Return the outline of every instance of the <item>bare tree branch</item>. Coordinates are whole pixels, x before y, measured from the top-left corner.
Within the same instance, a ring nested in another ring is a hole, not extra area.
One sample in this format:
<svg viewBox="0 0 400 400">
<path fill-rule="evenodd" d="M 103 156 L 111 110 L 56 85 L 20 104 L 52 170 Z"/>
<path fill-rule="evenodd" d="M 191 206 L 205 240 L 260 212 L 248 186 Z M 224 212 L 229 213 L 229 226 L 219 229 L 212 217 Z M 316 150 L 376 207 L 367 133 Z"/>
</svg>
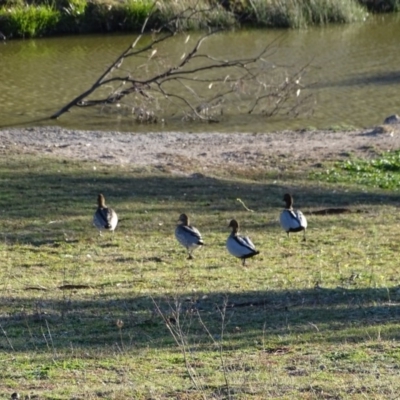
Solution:
<svg viewBox="0 0 400 400">
<path fill-rule="evenodd" d="M 212 122 L 217 122 L 224 113 L 223 108 L 234 108 L 251 115 L 257 111 L 262 115 L 270 116 L 283 112 L 296 116 L 301 110 L 305 109 L 303 101 L 310 101 L 310 96 L 301 95 L 303 87 L 298 84 L 309 64 L 292 73 L 286 71 L 284 67 L 274 65 L 269 59 L 274 52 L 275 46 L 282 38 L 278 37 L 253 56 L 238 58 L 220 58 L 201 50 L 205 41 L 210 39 L 222 29 L 217 28 L 198 37 L 192 45 L 188 44 L 190 36 L 186 35 L 185 46 L 190 46 L 189 51 L 183 53 L 178 61 L 174 63 L 172 55 L 167 59 L 161 55 L 160 46 L 181 31 L 184 21 L 210 11 L 214 8 L 200 9 L 195 7 L 182 10 L 152 33 L 152 39 L 149 43 L 139 48 L 149 17 L 145 21 L 139 36 L 117 58 L 95 82 L 90 88 L 78 96 L 50 117 L 57 118 L 74 107 L 87 107 L 99 105 L 116 105 L 123 109 L 130 108 L 132 114 L 138 115 L 138 121 L 156 122 L 158 113 L 165 113 L 166 108 L 175 106 L 183 118 L 189 118 Z M 147 61 L 135 69 L 126 67 L 124 72 L 121 67 L 125 59 L 145 57 Z M 111 92 L 96 99 L 90 98 L 99 88 L 111 87 Z M 280 77 L 276 70 L 285 71 Z M 126 104 L 128 96 L 131 100 L 131 104 Z M 154 7 L 163 5 L 155 3 Z"/>
<path fill-rule="evenodd" d="M 98 87 L 104 84 L 106 77 L 110 74 L 116 69 L 120 68 L 125 58 L 125 54 L 129 54 L 130 49 L 136 46 L 140 40 L 143 34 L 148 22 L 149 18 L 147 18 L 144 23 L 142 27 L 141 33 L 135 41 L 115 60 L 97 80 L 92 86 L 92 87 L 74 99 L 60 110 L 54 114 L 50 118 L 54 120 L 69 110 L 72 106 L 77 105 L 85 98 L 95 91 Z"/>
</svg>

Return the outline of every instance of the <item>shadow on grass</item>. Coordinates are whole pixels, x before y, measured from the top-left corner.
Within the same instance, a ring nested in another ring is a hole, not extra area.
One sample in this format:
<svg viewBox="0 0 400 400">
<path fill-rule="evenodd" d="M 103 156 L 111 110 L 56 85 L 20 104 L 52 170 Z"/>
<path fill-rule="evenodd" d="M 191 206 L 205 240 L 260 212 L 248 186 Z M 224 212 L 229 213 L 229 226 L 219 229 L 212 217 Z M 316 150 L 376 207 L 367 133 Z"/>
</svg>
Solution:
<svg viewBox="0 0 400 400">
<path fill-rule="evenodd" d="M 101 287 L 90 287 L 49 291 L 39 287 L 26 288 L 22 296 L 4 295 L 0 298 L 3 309 L 0 319 L 0 349 L 20 352 L 32 349 L 84 347 L 120 346 L 121 342 L 140 348 L 159 348 L 174 345 L 166 324 L 174 329 L 178 326 L 198 350 L 209 348 L 211 341 L 204 328 L 208 328 L 213 337 L 217 338 L 221 331 L 221 308 L 226 298 L 226 335 L 230 347 L 237 348 L 263 347 L 262 341 L 283 345 L 322 341 L 326 342 L 361 341 L 378 325 L 388 329 L 383 333 L 393 339 L 400 339 L 400 331 L 394 327 L 400 316 L 397 286 L 387 290 L 350 288 L 247 292 L 235 293 L 214 293 L 194 298 L 192 292 L 180 295 L 181 302 L 178 314 L 173 299 L 155 294 L 151 297 L 135 295 L 135 282 L 132 283 L 132 296 L 115 292 L 104 294 Z M 140 175 L 124 169 L 120 171 L 102 166 L 100 170 L 90 170 L 89 165 L 49 161 L 11 161 L 1 163 L 2 173 L 0 207 L 6 211 L 5 218 L 16 223 L 12 232 L 4 232 L 8 243 L 21 242 L 36 245 L 39 252 L 42 245 L 57 244 L 53 228 L 57 225 L 48 222 L 68 217 L 71 221 L 67 228 L 76 229 L 76 223 L 84 233 L 92 229 L 90 225 L 97 194 L 103 192 L 109 203 L 120 215 L 122 232 L 132 216 L 142 215 L 148 207 L 152 213 L 161 213 L 166 220 L 171 220 L 171 226 L 161 228 L 169 232 L 180 212 L 187 211 L 211 216 L 217 221 L 222 213 L 233 215 L 243 211 L 243 206 L 236 201 L 238 197 L 250 208 L 260 213 L 274 211 L 277 215 L 282 206 L 282 194 L 290 190 L 295 195 L 295 205 L 306 212 L 329 207 L 362 207 L 373 212 L 376 205 L 399 205 L 399 196 L 393 193 L 343 189 L 330 185 L 320 186 L 311 182 L 288 182 L 268 177 L 262 182 L 201 177 L 181 177 L 159 174 Z M 268 223 L 254 219 L 246 224 L 246 229 L 264 229 Z M 318 227 L 323 229 L 325 216 L 318 216 Z M 40 296 L 29 296 L 29 290 L 39 290 Z M 157 306 L 163 313 L 165 320 L 156 312 Z M 225 222 L 216 226 L 226 231 Z M 68 243 L 73 246 L 78 242 L 72 238 Z M 122 327 L 117 326 L 118 319 L 124 322 Z M 103 247 L 116 247 L 109 242 Z"/>
<path fill-rule="evenodd" d="M 46 169 L 46 163 L 34 165 L 35 161 L 24 164 L 18 163 L 2 166 L 2 173 L 0 207 L 7 212 L 7 218 L 32 218 L 50 221 L 62 216 L 85 216 L 95 210 L 97 193 L 105 194 L 108 204 L 118 210 L 118 206 L 129 204 L 136 207 L 153 205 L 155 210 L 168 210 L 179 213 L 175 204 L 180 203 L 194 211 L 211 209 L 216 212 L 243 210 L 235 199 L 241 198 L 248 207 L 260 212 L 283 206 L 282 195 L 288 191 L 295 195 L 295 208 L 311 211 L 326 207 L 355 207 L 365 205 L 399 204 L 399 198 L 397 194 L 387 191 L 347 189 L 335 184 L 320 186 L 318 182 L 306 181 L 307 177 L 300 177 L 302 182 L 289 178 L 271 176 L 267 169 L 263 181 L 240 180 L 225 178 L 213 178 L 195 174 L 188 177 L 166 174 L 139 174 L 114 168 L 111 173 L 105 165 L 101 171 L 94 171 L 84 167 L 72 165 L 66 168 L 67 163 L 52 161 Z"/>
<path fill-rule="evenodd" d="M 181 177 L 161 174 L 140 176 L 134 173 L 123 171 L 119 174 L 109 172 L 105 166 L 103 171 L 82 171 L 83 166 L 79 165 L 79 170 L 73 163 L 70 171 L 59 176 L 54 170 L 66 165 L 62 162 L 52 162 L 48 169 L 41 164 L 33 165 L 29 163 L 21 168 L 21 162 L 11 166 L 0 183 L 0 208 L 13 228 L 2 228 L 3 240 L 8 243 L 30 244 L 37 247 L 55 245 L 66 240 L 72 245 L 86 238 L 96 236 L 92 223 L 92 216 L 96 208 L 96 199 L 98 192 L 105 194 L 108 205 L 116 209 L 120 219 L 116 235 L 133 228 L 138 220 L 138 216 L 147 213 L 162 215 L 163 225 L 160 229 L 170 233 L 176 223 L 178 215 L 183 212 L 210 216 L 210 224 L 207 228 L 216 232 L 227 231 L 227 218 L 236 218 L 246 210 L 236 199 L 241 199 L 247 208 L 255 211 L 254 216 L 243 222 L 244 229 L 249 232 L 262 231 L 268 232 L 271 224 L 278 227 L 278 216 L 283 206 L 282 195 L 288 191 L 294 194 L 296 208 L 300 208 L 308 217 L 310 230 L 315 223 L 321 229 L 328 228 L 331 223 L 325 216 L 312 215 L 314 211 L 331 207 L 348 207 L 354 212 L 373 212 L 376 205 L 399 205 L 399 196 L 393 192 L 352 190 L 330 185 L 321 186 L 312 182 L 301 183 L 294 181 L 289 184 L 284 180 L 274 181 L 266 176 L 265 182 L 206 177 Z M 354 229 L 363 222 L 346 221 L 344 217 L 342 223 Z M 275 215 L 273 223 L 267 220 L 263 214 L 273 210 Z"/>
<path fill-rule="evenodd" d="M 204 326 L 217 342 L 221 331 L 221 311 L 225 316 L 225 343 L 232 349 L 244 349 L 292 345 L 299 345 L 304 342 L 311 343 L 330 343 L 359 342 L 377 334 L 376 327 L 379 323 L 379 335 L 389 340 L 400 340 L 400 331 L 395 327 L 400 317 L 399 289 L 394 287 L 389 289 L 363 289 L 351 288 L 295 290 L 233 293 L 216 293 L 206 296 L 181 295 L 179 299 L 153 296 L 121 298 L 115 293 L 108 299 L 100 297 L 94 300 L 74 301 L 71 294 L 60 300 L 46 300 L 46 294 L 40 300 L 31 298 L 21 300 L 5 296 L 0 298 L 1 304 L 6 307 L 12 303 L 13 310 L 21 310 L 12 315 L 1 315 L 0 320 L 2 331 L 0 335 L 0 349 L 12 351 L 25 351 L 31 349 L 45 349 L 51 340 L 52 347 L 61 351 L 73 347 L 94 348 L 121 345 L 121 341 L 137 348 L 163 348 L 174 346 L 172 338 L 167 328 L 168 323 L 172 329 L 181 331 L 188 344 L 193 345 L 193 350 L 206 350 L 213 343 Z M 117 321 L 122 321 L 123 326 L 118 326 Z"/>
</svg>

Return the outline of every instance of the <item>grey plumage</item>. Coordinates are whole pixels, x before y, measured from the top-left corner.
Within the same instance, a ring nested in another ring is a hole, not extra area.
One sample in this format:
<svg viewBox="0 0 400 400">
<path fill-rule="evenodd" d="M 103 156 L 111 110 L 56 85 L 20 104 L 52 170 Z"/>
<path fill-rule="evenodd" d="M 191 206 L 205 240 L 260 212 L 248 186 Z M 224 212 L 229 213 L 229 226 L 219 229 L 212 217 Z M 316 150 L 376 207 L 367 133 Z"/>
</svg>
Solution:
<svg viewBox="0 0 400 400">
<path fill-rule="evenodd" d="M 204 245 L 202 237 L 198 229 L 190 225 L 189 219 L 186 214 L 181 214 L 179 217 L 179 223 L 176 227 L 175 232 L 175 236 L 179 243 L 187 249 L 188 255 L 188 260 L 193 258 L 192 252 L 196 249 Z"/>
<path fill-rule="evenodd" d="M 117 227 L 118 221 L 118 217 L 115 211 L 111 208 L 106 206 L 104 196 L 101 194 L 99 194 L 97 199 L 98 207 L 93 217 L 93 223 L 99 230 L 101 235 L 101 230 L 106 230 L 114 232 L 115 228 Z"/>
<path fill-rule="evenodd" d="M 286 204 L 285 209 L 281 212 L 280 217 L 280 223 L 283 229 L 287 232 L 288 236 L 292 232 L 298 232 L 303 231 L 303 240 L 306 241 L 306 234 L 307 222 L 306 218 L 302 212 L 298 210 L 293 210 L 293 197 L 288 193 L 284 195 L 283 200 Z"/>
<path fill-rule="evenodd" d="M 238 234 L 239 226 L 237 221 L 233 219 L 230 223 L 228 227 L 232 227 L 232 231 L 227 240 L 226 245 L 227 249 L 229 253 L 238 258 L 242 259 L 242 265 L 245 266 L 246 259 L 254 256 L 259 254 L 250 238 L 246 236 L 242 236 Z"/>
</svg>

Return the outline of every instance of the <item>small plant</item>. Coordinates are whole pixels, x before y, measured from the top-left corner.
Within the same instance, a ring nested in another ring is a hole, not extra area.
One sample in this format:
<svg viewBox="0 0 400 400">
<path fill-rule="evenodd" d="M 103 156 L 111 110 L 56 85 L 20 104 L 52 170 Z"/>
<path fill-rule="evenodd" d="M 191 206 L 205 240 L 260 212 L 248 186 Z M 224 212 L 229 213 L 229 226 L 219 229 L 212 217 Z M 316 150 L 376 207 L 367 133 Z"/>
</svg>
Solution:
<svg viewBox="0 0 400 400">
<path fill-rule="evenodd" d="M 3 29 L 5 35 L 13 34 L 22 37 L 31 37 L 40 36 L 45 33 L 52 32 L 56 26 L 60 18 L 60 12 L 52 6 L 46 5 L 38 5 L 40 6 L 29 5 L 21 6 L 19 5 L 9 9 L 4 8 L 0 9 L 0 17 L 3 21 L 4 28 Z"/>
<path fill-rule="evenodd" d="M 353 183 L 360 184 L 367 186 L 385 189 L 398 190 L 400 183 L 400 150 L 383 153 L 380 157 L 370 160 L 361 160 L 355 159 L 335 164 L 332 168 L 326 169 L 325 171 L 313 173 L 312 176 L 315 179 L 323 180 L 327 182 Z"/>
<path fill-rule="evenodd" d="M 303 28 L 312 25 L 324 25 L 328 23 L 347 23 L 362 20 L 366 15 L 366 11 L 357 1 L 330 0 L 305 0 L 297 1 L 275 0 L 264 1 L 262 0 L 252 0 L 247 8 L 249 20 L 253 21 L 257 24 L 276 27 Z"/>
<path fill-rule="evenodd" d="M 86 9 L 88 4 L 86 0 L 69 0 L 67 5 L 62 8 L 62 17 L 61 19 L 63 28 L 66 31 L 79 31 L 85 18 Z"/>
<path fill-rule="evenodd" d="M 175 18 L 178 30 L 187 30 L 206 29 L 210 27 L 231 27 L 235 25 L 235 18 L 233 13 L 225 9 L 218 4 L 209 5 L 208 3 L 196 0 L 183 0 L 179 1 L 167 1 L 157 2 L 157 13 L 154 19 L 163 24 Z M 201 9 L 201 13 L 197 11 Z"/>
<path fill-rule="evenodd" d="M 146 19 L 152 11 L 153 6 L 153 2 L 146 0 L 128 0 L 123 5 L 125 17 L 123 28 L 127 30 L 134 30 L 139 31 Z"/>
</svg>

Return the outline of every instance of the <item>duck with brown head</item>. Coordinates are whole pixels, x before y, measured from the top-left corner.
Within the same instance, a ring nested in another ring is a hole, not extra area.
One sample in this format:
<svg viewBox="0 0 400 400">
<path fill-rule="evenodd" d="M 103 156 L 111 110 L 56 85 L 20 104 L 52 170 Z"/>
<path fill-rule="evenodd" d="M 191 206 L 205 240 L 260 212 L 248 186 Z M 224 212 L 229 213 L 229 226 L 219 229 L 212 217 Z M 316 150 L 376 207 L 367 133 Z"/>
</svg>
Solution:
<svg viewBox="0 0 400 400">
<path fill-rule="evenodd" d="M 246 236 L 242 236 L 238 234 L 239 229 L 239 225 L 237 221 L 233 218 L 228 226 L 233 229 L 227 240 L 226 245 L 228 251 L 232 255 L 238 258 L 242 259 L 242 265 L 245 266 L 246 259 L 254 256 L 259 254 L 250 238 Z"/>
<path fill-rule="evenodd" d="M 176 227 L 175 232 L 175 236 L 179 243 L 187 249 L 188 255 L 188 259 L 193 259 L 192 252 L 196 249 L 204 245 L 202 237 L 198 229 L 190 225 L 189 217 L 185 214 L 181 214 L 178 219 L 179 223 Z"/>
<path fill-rule="evenodd" d="M 115 211 L 111 208 L 106 206 L 105 202 L 105 198 L 103 194 L 99 194 L 97 199 L 98 207 L 93 217 L 93 224 L 99 229 L 100 235 L 103 230 L 107 230 L 113 233 L 118 223 L 118 217 Z"/>
<path fill-rule="evenodd" d="M 287 233 L 288 237 L 291 232 L 299 232 L 303 231 L 303 240 L 306 241 L 306 234 L 307 222 L 306 218 L 302 212 L 298 210 L 293 210 L 293 198 L 290 194 L 286 193 L 283 198 L 283 200 L 286 204 L 285 209 L 281 212 L 280 217 L 280 222 L 281 226 Z"/>
</svg>

